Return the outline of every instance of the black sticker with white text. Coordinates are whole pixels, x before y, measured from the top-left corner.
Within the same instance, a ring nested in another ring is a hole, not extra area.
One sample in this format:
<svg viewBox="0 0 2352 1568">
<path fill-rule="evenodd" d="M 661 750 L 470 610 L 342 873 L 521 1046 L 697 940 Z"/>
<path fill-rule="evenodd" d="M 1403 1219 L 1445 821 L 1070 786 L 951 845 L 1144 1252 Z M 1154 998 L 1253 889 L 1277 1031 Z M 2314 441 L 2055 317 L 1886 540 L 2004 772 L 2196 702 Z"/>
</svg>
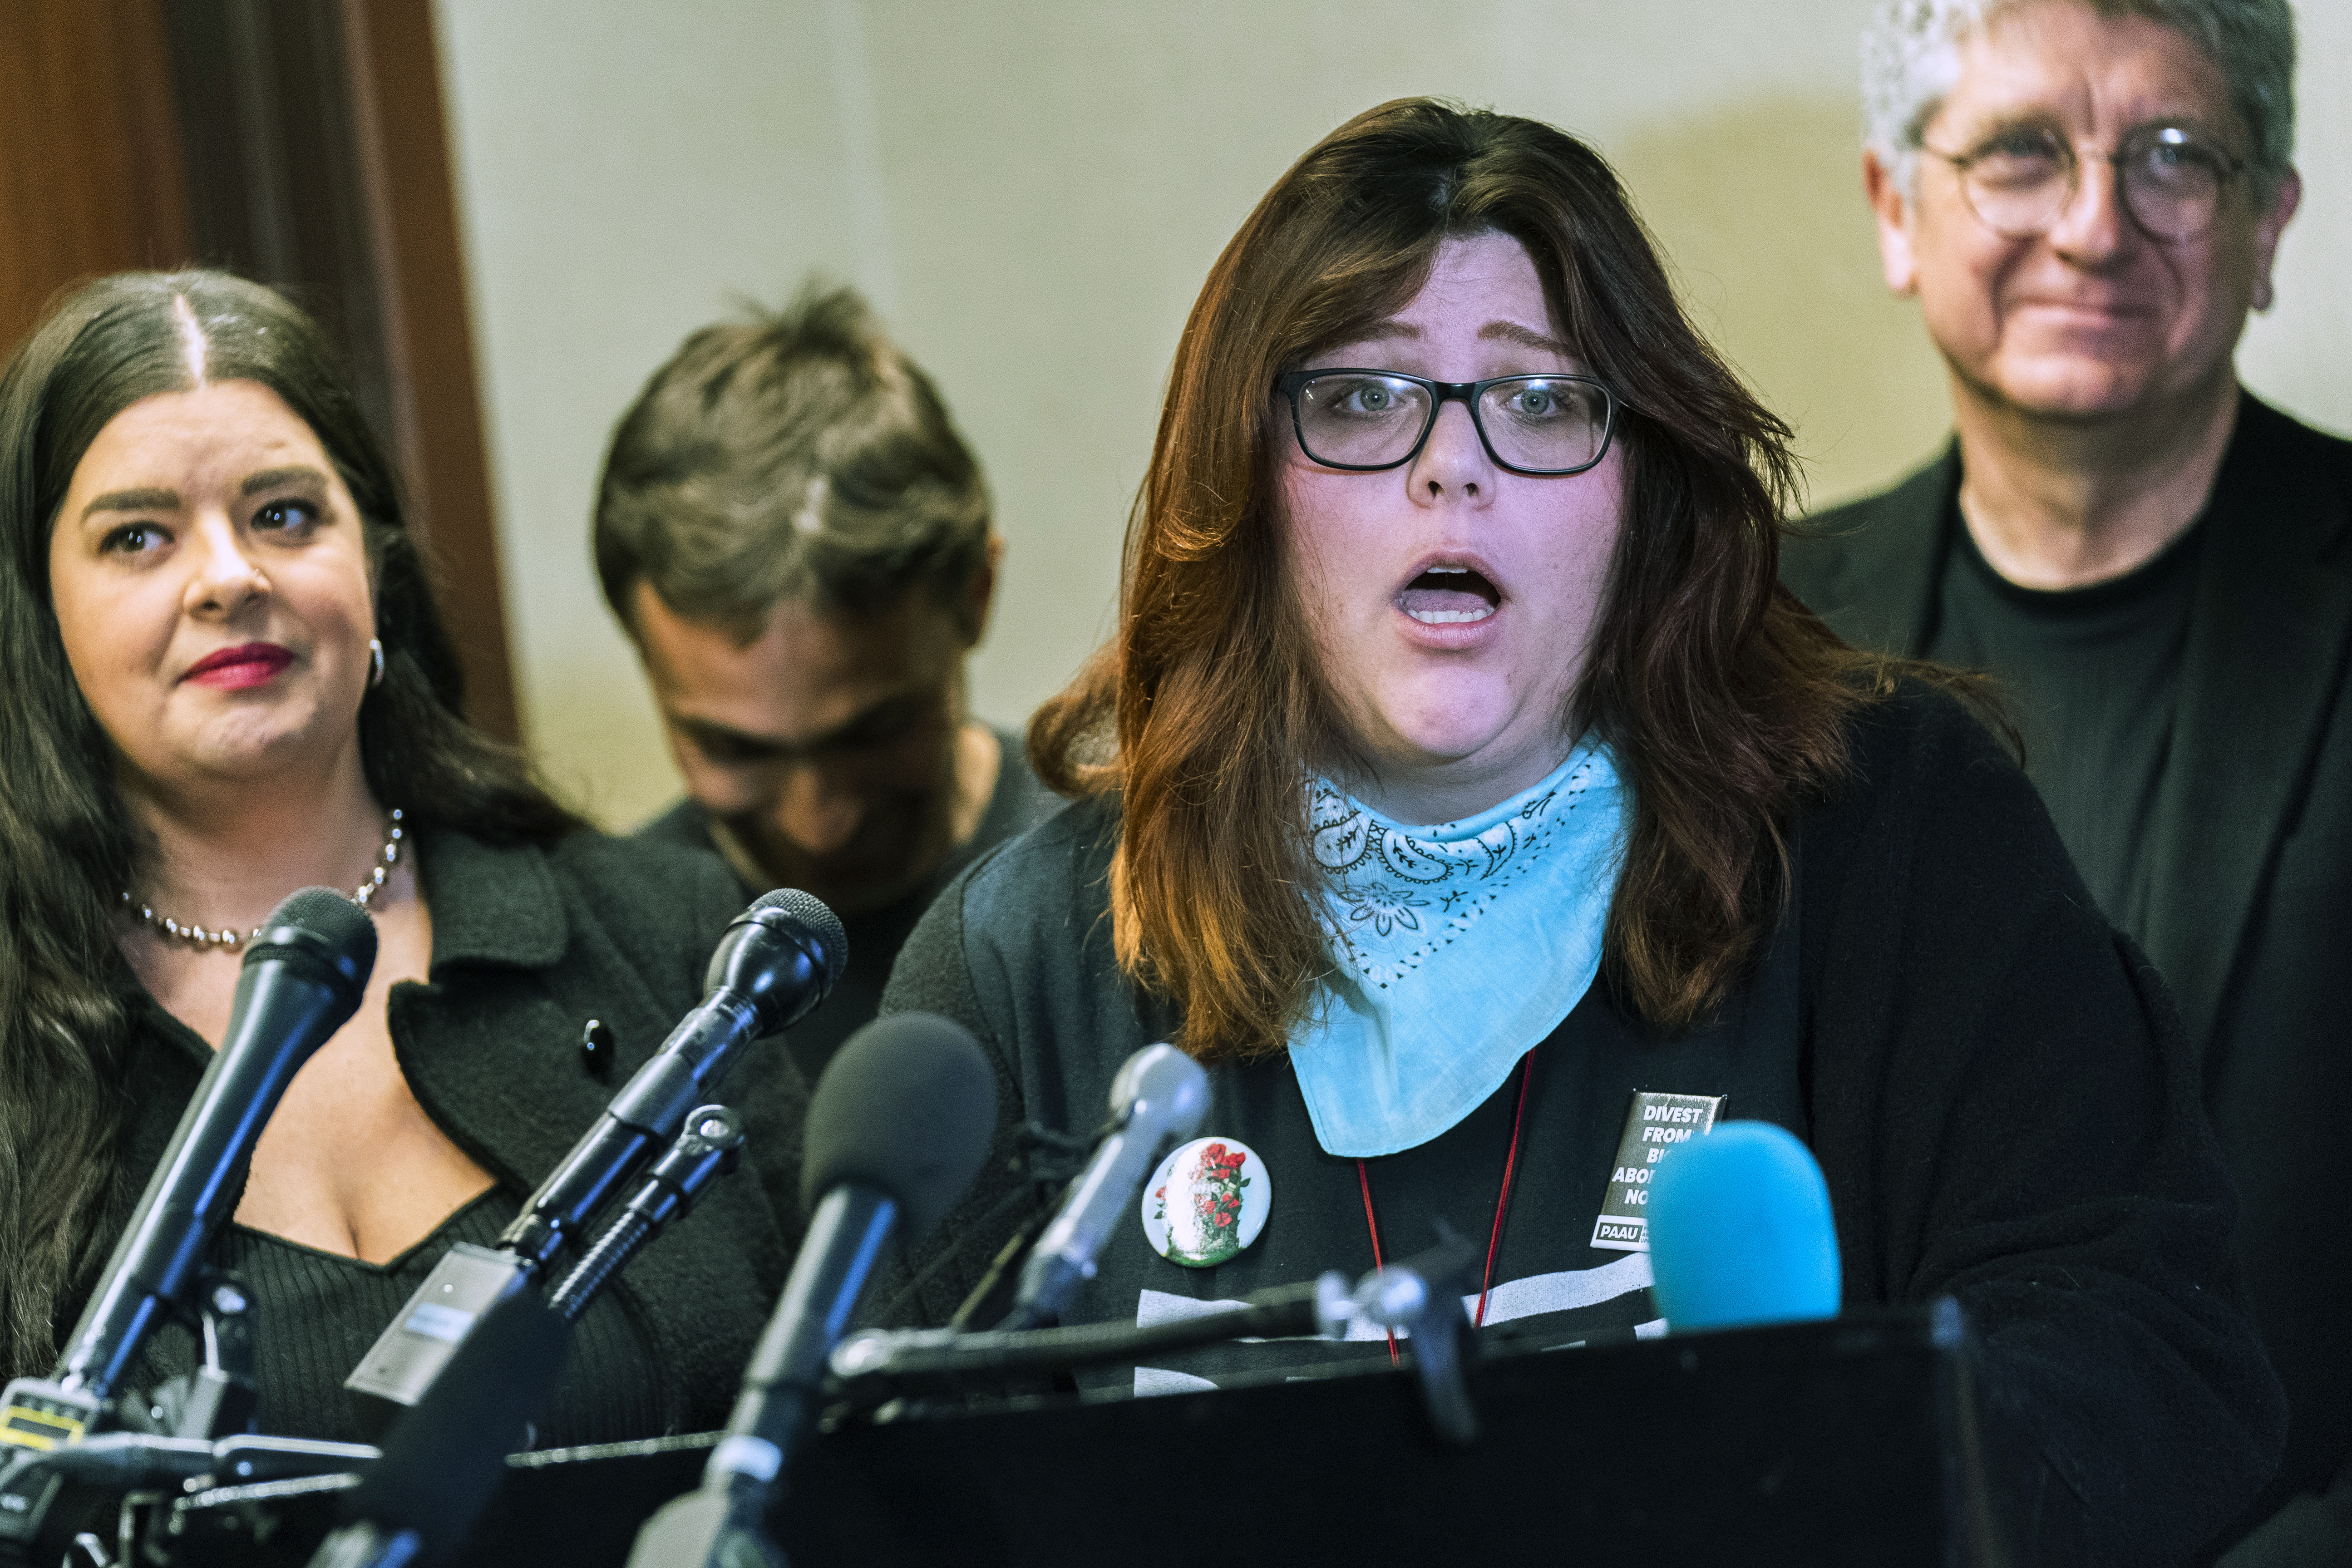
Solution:
<svg viewBox="0 0 2352 1568">
<path fill-rule="evenodd" d="M 1654 1168 L 1670 1147 L 1711 1131 L 1726 1097 L 1645 1091 L 1633 1092 L 1606 1194 L 1590 1244 L 1594 1249 L 1648 1251 L 1646 1204 Z"/>
</svg>

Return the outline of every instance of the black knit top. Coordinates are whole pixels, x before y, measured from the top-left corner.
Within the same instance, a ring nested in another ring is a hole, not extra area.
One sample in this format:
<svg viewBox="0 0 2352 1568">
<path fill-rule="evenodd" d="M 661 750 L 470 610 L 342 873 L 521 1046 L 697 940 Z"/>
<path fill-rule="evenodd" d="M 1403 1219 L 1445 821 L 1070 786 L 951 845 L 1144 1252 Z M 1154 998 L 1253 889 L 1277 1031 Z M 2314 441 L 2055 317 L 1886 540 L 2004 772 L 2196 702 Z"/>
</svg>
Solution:
<svg viewBox="0 0 2352 1568">
<path fill-rule="evenodd" d="M 261 1431 L 330 1439 L 354 1436 L 342 1381 L 452 1243 L 488 1244 L 697 1000 L 713 943 L 743 900 L 731 875 L 715 856 L 582 832 L 553 847 L 493 846 L 450 831 L 417 834 L 418 870 L 434 920 L 434 950 L 427 980 L 392 987 L 387 1017 L 400 1068 L 423 1110 L 496 1184 L 396 1260 L 374 1266 L 236 1226 L 222 1234 L 211 1257 L 252 1286 Z M 752 1346 L 782 1282 L 802 1228 L 796 1174 L 805 1087 L 777 1039 L 749 1048 L 715 1089 L 746 1121 L 745 1163 L 622 1273 L 582 1321 L 564 1382 L 540 1426 L 539 1447 L 656 1436 L 722 1425 Z M 126 1084 L 133 1104 L 96 1255 L 102 1258 L 130 1215 L 213 1053 L 203 1039 L 152 1001 L 128 1056 Z M 195 1334 L 167 1327 L 143 1347 L 126 1388 L 146 1391 L 197 1364 Z M 580 1048 L 583 1023 L 593 1016 L 609 1026 L 615 1048 L 593 1060 Z M 79 1313 L 79 1298 L 59 1310 L 61 1339 Z"/>
<path fill-rule="evenodd" d="M 494 1187 L 450 1215 L 431 1235 L 392 1260 L 380 1265 L 319 1249 L 243 1226 L 232 1227 L 215 1256 L 246 1283 L 260 1306 L 253 1321 L 259 1388 L 255 1421 L 259 1430 L 347 1441 L 367 1440 L 340 1384 L 454 1243 L 490 1247 L 520 1208 L 515 1194 Z M 575 1327 L 569 1371 L 559 1393 L 537 1425 L 534 1447 L 559 1447 L 624 1440 L 663 1429 L 658 1394 L 646 1341 L 614 1297 L 601 1296 Z M 193 1337 L 184 1354 L 194 1363 Z"/>
</svg>

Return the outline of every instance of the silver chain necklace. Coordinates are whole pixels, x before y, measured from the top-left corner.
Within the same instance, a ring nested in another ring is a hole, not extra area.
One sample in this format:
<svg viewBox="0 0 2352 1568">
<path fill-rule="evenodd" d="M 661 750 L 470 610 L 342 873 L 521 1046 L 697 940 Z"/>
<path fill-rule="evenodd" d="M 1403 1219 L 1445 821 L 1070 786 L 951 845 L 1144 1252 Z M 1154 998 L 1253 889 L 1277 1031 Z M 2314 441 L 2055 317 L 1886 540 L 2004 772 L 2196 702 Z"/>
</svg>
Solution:
<svg viewBox="0 0 2352 1568">
<path fill-rule="evenodd" d="M 258 925 L 245 932 L 229 929 L 213 930 L 181 923 L 155 912 L 150 906 L 135 901 L 130 890 L 121 894 L 122 904 L 134 910 L 139 920 L 170 938 L 188 942 L 201 950 L 216 948 L 233 952 L 259 938 L 266 927 Z M 395 807 L 389 812 L 389 834 L 369 878 L 349 896 L 364 910 L 399 860 L 404 834 L 402 811 Z"/>
</svg>

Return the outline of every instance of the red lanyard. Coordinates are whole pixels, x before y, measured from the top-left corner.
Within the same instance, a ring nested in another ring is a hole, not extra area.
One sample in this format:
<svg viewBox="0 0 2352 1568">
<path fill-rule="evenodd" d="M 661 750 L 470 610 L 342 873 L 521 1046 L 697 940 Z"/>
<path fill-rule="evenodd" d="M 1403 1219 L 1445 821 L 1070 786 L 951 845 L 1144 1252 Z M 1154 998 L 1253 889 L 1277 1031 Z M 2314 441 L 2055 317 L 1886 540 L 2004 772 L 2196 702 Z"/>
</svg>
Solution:
<svg viewBox="0 0 2352 1568">
<path fill-rule="evenodd" d="M 1521 1061 L 1511 1141 L 1498 1193 L 1482 1279 L 1482 1286 L 1474 1323 L 1482 1329 L 1492 1288 L 1493 1275 L 1514 1181 L 1534 1056 L 1532 1048 Z M 1360 1157 L 1356 1162 L 1376 1269 L 1386 1266 L 1365 1161 Z M 1388 1333 L 1388 1346 L 1392 1363 L 1400 1358 L 1393 1331 Z"/>
</svg>

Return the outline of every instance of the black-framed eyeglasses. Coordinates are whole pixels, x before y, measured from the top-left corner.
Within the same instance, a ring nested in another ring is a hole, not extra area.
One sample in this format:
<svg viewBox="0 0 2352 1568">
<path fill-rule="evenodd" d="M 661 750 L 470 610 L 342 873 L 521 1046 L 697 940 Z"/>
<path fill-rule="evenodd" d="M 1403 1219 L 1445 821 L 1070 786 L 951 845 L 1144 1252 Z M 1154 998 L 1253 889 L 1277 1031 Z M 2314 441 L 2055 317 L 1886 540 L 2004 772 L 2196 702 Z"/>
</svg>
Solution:
<svg viewBox="0 0 2352 1568">
<path fill-rule="evenodd" d="M 1385 370 L 1334 368 L 1286 372 L 1276 378 L 1276 391 L 1288 400 L 1299 447 L 1311 460 L 1324 467 L 1352 471 L 1381 471 L 1411 462 L 1423 447 L 1444 402 L 1465 402 L 1486 450 L 1498 467 L 1522 475 L 1554 476 L 1580 473 L 1601 461 L 1610 444 L 1617 406 L 1613 394 L 1599 381 L 1577 374 L 1520 374 L 1465 383 L 1442 382 Z"/>
<path fill-rule="evenodd" d="M 1979 219 L 2005 238 L 2025 239 L 2049 233 L 2072 205 L 2079 190 L 2081 160 L 2086 156 L 2109 163 L 2116 170 L 2121 205 L 2138 226 L 2155 239 L 2176 242 L 2194 239 L 2211 227 L 2228 183 L 2246 168 L 2246 162 L 2196 130 L 2159 122 L 2128 132 L 2114 153 L 2082 153 L 2053 128 L 2021 128 L 2004 131 L 1971 153 L 1955 154 L 1923 146 L 1924 151 L 1955 167 L 1965 198 Z"/>
</svg>

